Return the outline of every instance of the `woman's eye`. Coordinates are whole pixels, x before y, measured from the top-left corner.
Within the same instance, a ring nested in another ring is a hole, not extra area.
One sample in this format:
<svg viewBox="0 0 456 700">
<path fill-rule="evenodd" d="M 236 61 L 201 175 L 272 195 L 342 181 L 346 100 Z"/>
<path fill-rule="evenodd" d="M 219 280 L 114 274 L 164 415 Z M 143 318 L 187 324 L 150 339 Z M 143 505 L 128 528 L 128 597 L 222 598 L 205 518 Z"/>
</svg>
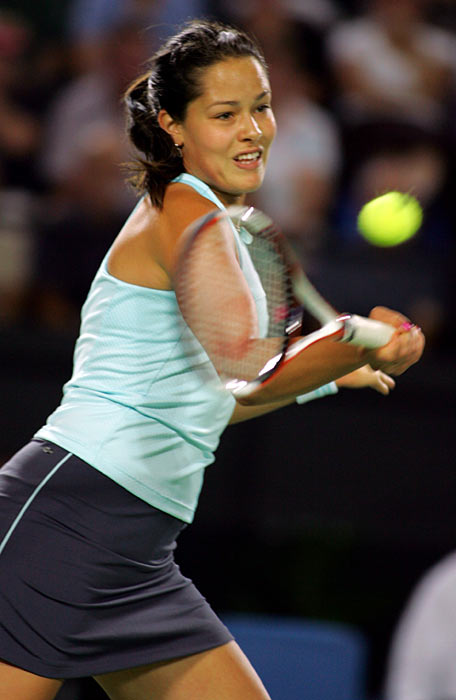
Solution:
<svg viewBox="0 0 456 700">
<path fill-rule="evenodd" d="M 261 112 L 265 112 L 270 109 L 270 105 L 268 104 L 263 104 L 257 107 L 257 111 Z"/>
<path fill-rule="evenodd" d="M 230 112 L 225 112 L 216 116 L 216 118 L 221 120 L 225 120 L 229 119 L 232 115 L 234 113 Z"/>
</svg>

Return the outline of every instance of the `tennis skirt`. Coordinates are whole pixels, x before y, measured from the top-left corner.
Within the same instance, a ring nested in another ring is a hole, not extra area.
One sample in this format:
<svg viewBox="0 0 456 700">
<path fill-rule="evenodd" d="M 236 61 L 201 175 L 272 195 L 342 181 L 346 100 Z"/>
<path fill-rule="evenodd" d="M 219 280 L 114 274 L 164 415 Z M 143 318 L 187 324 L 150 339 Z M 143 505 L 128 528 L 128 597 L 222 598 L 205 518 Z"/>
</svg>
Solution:
<svg viewBox="0 0 456 700">
<path fill-rule="evenodd" d="M 185 523 L 147 504 L 72 454 L 51 443 L 34 439 L 0 469 L 0 659 L 41 676 L 63 679 L 91 676 L 193 654 L 227 643 L 232 637 L 190 580 L 183 576 L 174 560 L 175 541 Z"/>
</svg>

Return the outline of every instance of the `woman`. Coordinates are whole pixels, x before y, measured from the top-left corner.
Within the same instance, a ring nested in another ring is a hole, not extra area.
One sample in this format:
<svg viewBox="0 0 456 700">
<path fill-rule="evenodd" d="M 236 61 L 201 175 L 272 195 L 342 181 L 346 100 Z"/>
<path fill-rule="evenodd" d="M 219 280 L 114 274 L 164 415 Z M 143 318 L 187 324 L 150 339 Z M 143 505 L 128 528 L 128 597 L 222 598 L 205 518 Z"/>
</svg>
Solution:
<svg viewBox="0 0 456 700">
<path fill-rule="evenodd" d="M 258 47 L 242 32 L 213 23 L 195 21 L 168 42 L 155 57 L 150 72 L 131 87 L 126 95 L 132 141 L 144 154 L 136 180 L 144 195 L 105 257 L 83 308 L 81 333 L 76 346 L 73 378 L 65 386 L 63 402 L 29 443 L 0 472 L 0 558 L 0 689 L 16 700 L 51 700 L 64 678 L 93 675 L 113 700 L 165 699 L 231 700 L 268 698 L 267 692 L 233 639 L 189 580 L 184 578 L 172 560 L 176 537 L 193 517 L 205 467 L 211 462 L 220 434 L 229 421 L 244 420 L 294 401 L 297 396 L 333 392 L 335 378 L 342 385 L 369 385 L 386 394 L 394 383 L 383 371 L 399 374 L 422 355 L 423 337 L 401 314 L 380 308 L 371 315 L 399 327 L 389 345 L 373 353 L 325 341 L 311 347 L 268 384 L 267 403 L 240 407 L 231 396 L 222 392 L 206 355 L 204 381 L 182 347 L 182 319 L 173 289 L 174 270 L 182 232 L 196 218 L 216 208 L 238 202 L 261 185 L 275 127 L 266 68 Z M 229 269 L 234 285 L 244 277 L 237 258 L 240 242 L 233 239 L 219 269 Z M 363 366 L 368 362 L 379 371 Z"/>
</svg>

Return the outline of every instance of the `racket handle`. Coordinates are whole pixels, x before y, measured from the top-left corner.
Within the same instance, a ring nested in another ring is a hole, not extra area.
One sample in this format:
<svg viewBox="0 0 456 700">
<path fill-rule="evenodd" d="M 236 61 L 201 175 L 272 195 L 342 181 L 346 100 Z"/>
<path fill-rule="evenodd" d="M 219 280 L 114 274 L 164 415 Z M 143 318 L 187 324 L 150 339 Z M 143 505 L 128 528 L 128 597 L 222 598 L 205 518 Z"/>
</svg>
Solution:
<svg viewBox="0 0 456 700">
<path fill-rule="evenodd" d="M 394 327 L 383 322 L 355 315 L 345 315 L 339 318 L 343 321 L 344 329 L 344 333 L 340 341 L 371 349 L 381 347 L 387 344 L 391 339 L 395 331 Z"/>
</svg>

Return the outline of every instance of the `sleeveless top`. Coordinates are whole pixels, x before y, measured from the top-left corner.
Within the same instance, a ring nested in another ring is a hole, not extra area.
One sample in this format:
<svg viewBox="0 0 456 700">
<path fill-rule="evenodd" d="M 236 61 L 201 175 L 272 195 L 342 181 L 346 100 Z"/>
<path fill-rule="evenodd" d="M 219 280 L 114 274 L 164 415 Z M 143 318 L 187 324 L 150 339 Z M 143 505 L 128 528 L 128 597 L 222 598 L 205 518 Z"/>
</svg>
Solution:
<svg viewBox="0 0 456 700">
<path fill-rule="evenodd" d="M 206 353 L 184 321 L 173 291 L 154 289 L 127 283 L 110 274 L 107 266 L 109 250 L 94 279 L 83 307 L 80 334 L 75 347 L 73 375 L 64 387 L 62 402 L 34 437 L 50 440 L 74 454 L 146 502 L 186 522 L 192 521 L 203 480 L 204 468 L 213 461 L 220 436 L 228 423 L 235 405 L 235 399 L 224 389 Z M 256 304 L 261 328 L 267 328 L 267 311 L 264 293 L 245 246 L 233 226 L 241 267 Z M 221 209 L 225 207 L 206 184 L 190 174 L 183 174 L 174 180 L 190 186 Z"/>
</svg>

